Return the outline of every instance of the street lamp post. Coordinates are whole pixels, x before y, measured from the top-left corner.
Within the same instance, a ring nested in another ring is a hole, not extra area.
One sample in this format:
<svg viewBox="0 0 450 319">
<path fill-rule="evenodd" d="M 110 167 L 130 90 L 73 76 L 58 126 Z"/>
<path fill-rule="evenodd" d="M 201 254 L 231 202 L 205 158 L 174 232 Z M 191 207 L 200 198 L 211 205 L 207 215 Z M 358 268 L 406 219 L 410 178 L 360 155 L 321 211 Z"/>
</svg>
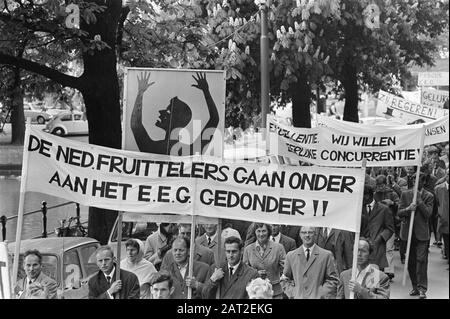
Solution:
<svg viewBox="0 0 450 319">
<path fill-rule="evenodd" d="M 260 39 L 261 71 L 261 107 L 262 127 L 263 131 L 266 127 L 266 123 L 267 115 L 269 108 L 269 43 L 267 34 L 268 32 L 268 17 L 267 15 L 268 11 L 269 1 L 263 0 L 255 0 L 255 3 L 260 6 L 260 11 L 261 35 Z M 265 131 L 262 135 L 265 136 Z"/>
</svg>

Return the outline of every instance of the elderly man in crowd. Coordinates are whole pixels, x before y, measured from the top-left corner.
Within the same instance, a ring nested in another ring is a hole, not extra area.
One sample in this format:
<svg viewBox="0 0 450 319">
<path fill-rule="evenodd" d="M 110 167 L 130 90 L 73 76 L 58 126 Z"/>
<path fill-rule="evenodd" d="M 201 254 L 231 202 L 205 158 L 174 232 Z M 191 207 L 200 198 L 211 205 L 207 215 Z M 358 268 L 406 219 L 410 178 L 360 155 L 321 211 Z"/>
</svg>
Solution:
<svg viewBox="0 0 450 319">
<path fill-rule="evenodd" d="M 336 297 L 336 291 L 339 280 L 333 260 L 332 252 L 321 248 L 315 244 L 315 237 L 316 231 L 314 227 L 307 227 L 303 226 L 300 231 L 300 235 L 304 244 L 295 250 L 288 253 L 286 257 L 285 265 L 281 280 L 293 280 L 295 285 L 294 288 L 294 299 L 324 299 L 328 298 L 333 299 Z"/>
<path fill-rule="evenodd" d="M 194 244 L 194 261 L 199 261 L 208 264 L 209 266 L 215 263 L 214 252 L 210 249 L 205 246 L 195 243 Z M 179 224 L 178 227 L 179 233 L 178 231 L 178 236 L 184 237 L 191 238 L 191 224 Z M 165 255 L 163 259 L 161 268 L 167 268 L 167 265 L 173 262 L 173 251 L 171 248 Z"/>
<path fill-rule="evenodd" d="M 162 266 L 160 269 L 168 271 L 173 279 L 175 288 L 172 297 L 175 299 L 186 299 L 187 297 L 188 287 L 192 288 L 192 295 L 194 299 L 201 299 L 201 295 L 203 287 L 207 274 L 209 268 L 208 264 L 194 260 L 193 267 L 193 272 L 192 276 L 189 276 L 189 258 L 190 240 L 185 237 L 177 237 L 173 242 L 172 246 L 173 262 Z"/>
</svg>

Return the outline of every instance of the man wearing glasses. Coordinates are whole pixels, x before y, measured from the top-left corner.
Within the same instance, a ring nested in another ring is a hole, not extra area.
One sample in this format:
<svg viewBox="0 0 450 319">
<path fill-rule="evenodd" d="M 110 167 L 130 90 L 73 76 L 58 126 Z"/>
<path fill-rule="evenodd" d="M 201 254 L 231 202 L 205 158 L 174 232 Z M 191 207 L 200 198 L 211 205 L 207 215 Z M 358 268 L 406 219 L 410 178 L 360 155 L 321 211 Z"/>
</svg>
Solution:
<svg viewBox="0 0 450 319">
<path fill-rule="evenodd" d="M 331 252 L 321 248 L 315 244 L 315 237 L 316 232 L 314 227 L 303 226 L 300 231 L 300 236 L 303 242 L 302 246 L 288 253 L 286 257 L 282 280 L 293 280 L 295 285 L 294 290 L 294 299 L 335 299 L 337 287 L 339 280 L 333 260 L 333 256 Z"/>
</svg>

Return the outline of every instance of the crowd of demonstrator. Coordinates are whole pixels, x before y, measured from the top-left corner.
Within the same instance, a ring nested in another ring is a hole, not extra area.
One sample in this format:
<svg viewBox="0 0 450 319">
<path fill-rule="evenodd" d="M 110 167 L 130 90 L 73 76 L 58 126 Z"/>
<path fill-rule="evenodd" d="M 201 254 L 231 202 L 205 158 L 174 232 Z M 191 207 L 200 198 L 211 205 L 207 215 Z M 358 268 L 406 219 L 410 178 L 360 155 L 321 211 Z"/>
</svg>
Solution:
<svg viewBox="0 0 450 319">
<path fill-rule="evenodd" d="M 89 298 L 102 298 L 183 299 L 188 297 L 189 287 L 193 298 L 200 299 L 290 298 L 337 299 L 349 298 L 352 291 L 356 299 L 387 299 L 390 295 L 390 284 L 395 278 L 393 262 L 395 251 L 399 251 L 401 263 L 405 262 L 406 247 L 411 212 L 415 211 L 408 262 L 408 271 L 412 286 L 410 295 L 426 299 L 429 244 L 442 247 L 442 257 L 448 259 L 448 216 L 449 148 L 448 143 L 444 145 L 433 145 L 425 148 L 423 162 L 419 172 L 417 200 L 413 202 L 416 167 L 367 169 L 357 260 L 356 279 L 352 280 L 354 233 L 338 229 L 303 226 L 285 226 L 235 221 L 232 228 L 227 224 L 221 234 L 221 249 L 219 249 L 217 226 L 213 224 L 203 225 L 203 234 L 197 236 L 194 243 L 190 242 L 191 228 L 189 224 L 160 224 L 158 230 L 149 236 L 144 243 L 137 239 L 130 239 L 125 243 L 127 255 L 120 263 L 120 281 L 115 278 L 116 264 L 113 252 L 109 246 L 102 246 L 95 252 L 99 272 L 89 279 Z M 25 252 L 24 267 L 27 276 L 17 284 L 16 293 L 22 298 L 56 298 L 56 282 L 41 272 L 41 255 L 37 250 Z M 190 245 L 194 245 L 193 265 L 189 264 Z"/>
</svg>

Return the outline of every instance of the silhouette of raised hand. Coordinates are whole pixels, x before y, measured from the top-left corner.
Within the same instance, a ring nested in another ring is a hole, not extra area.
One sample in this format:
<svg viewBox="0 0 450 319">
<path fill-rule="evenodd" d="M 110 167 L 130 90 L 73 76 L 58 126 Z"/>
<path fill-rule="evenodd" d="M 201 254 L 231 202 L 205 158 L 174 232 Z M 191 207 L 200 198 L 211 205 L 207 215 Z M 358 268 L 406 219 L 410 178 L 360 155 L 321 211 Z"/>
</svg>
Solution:
<svg viewBox="0 0 450 319">
<path fill-rule="evenodd" d="M 138 74 L 137 78 L 138 84 L 138 94 L 140 93 L 144 93 L 147 89 L 155 83 L 156 82 L 149 82 L 150 76 L 151 76 L 151 72 L 140 72 L 140 78 Z"/>
<path fill-rule="evenodd" d="M 207 84 L 206 78 L 206 74 L 197 72 L 196 74 L 197 76 L 196 78 L 193 74 L 192 76 L 196 82 L 196 84 L 193 84 L 190 86 L 195 87 L 203 91 L 208 91 L 209 89 L 208 82 Z"/>
</svg>

